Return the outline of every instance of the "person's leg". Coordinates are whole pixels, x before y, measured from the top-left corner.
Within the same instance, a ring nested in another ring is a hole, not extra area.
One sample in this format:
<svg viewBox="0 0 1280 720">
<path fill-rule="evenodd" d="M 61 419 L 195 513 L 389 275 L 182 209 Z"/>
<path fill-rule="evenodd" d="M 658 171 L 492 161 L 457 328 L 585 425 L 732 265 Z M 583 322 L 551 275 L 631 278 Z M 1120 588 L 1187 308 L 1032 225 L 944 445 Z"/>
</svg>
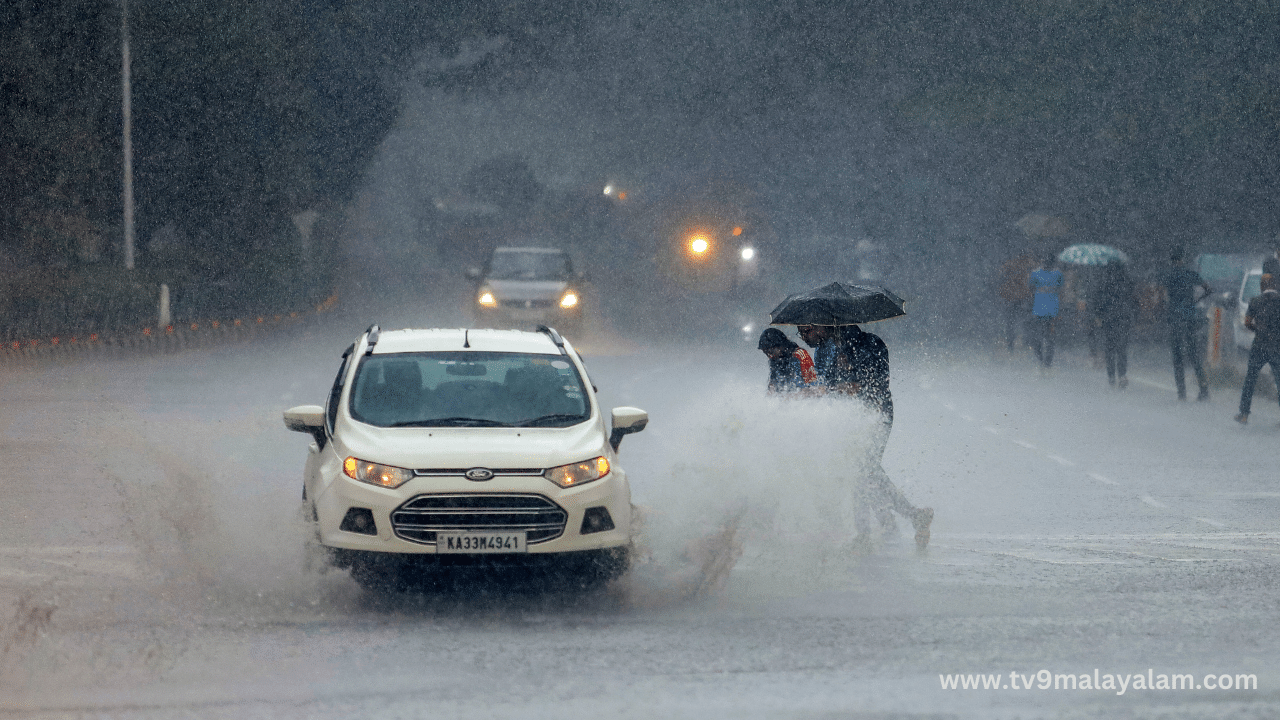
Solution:
<svg viewBox="0 0 1280 720">
<path fill-rule="evenodd" d="M 1007 349 L 1010 354 L 1014 353 L 1016 337 L 1016 330 L 1020 315 L 1020 303 L 1006 301 L 1004 309 L 1005 338 L 1007 345 Z"/>
<path fill-rule="evenodd" d="M 1116 329 L 1117 336 L 1116 341 L 1116 368 L 1120 387 L 1123 388 L 1127 386 L 1127 348 L 1129 341 L 1129 326 L 1122 326 Z"/>
<path fill-rule="evenodd" d="M 930 527 L 934 511 L 930 508 L 920 508 L 913 505 L 902 491 L 891 480 L 883 469 L 881 461 L 891 430 L 891 423 L 883 423 L 872 435 L 868 456 L 866 477 L 870 495 L 878 498 L 878 502 L 887 505 L 912 523 L 918 548 L 925 548 L 930 538 Z"/>
<path fill-rule="evenodd" d="M 1256 385 L 1261 369 L 1269 358 L 1257 345 L 1250 350 L 1246 375 L 1244 380 L 1239 407 L 1239 414 L 1236 419 L 1241 422 L 1246 422 L 1251 410 L 1251 404 Z M 1273 377 L 1275 374 L 1275 365 L 1272 364 Z"/>
<path fill-rule="evenodd" d="M 1186 328 L 1184 339 L 1186 350 L 1199 386 L 1199 392 L 1197 400 L 1204 401 L 1209 399 L 1209 391 L 1206 373 L 1204 369 L 1201 349 L 1196 340 L 1194 325 L 1189 323 Z"/>
<path fill-rule="evenodd" d="M 1109 384 L 1114 385 L 1116 380 L 1117 364 L 1117 340 L 1114 328 L 1110 325 L 1104 325 L 1103 332 L 1105 366 Z"/>
<path fill-rule="evenodd" d="M 1041 363 L 1043 363 L 1043 350 L 1044 334 L 1042 322 L 1043 318 L 1039 316 L 1033 316 L 1029 328 L 1031 331 L 1031 339 L 1030 343 L 1037 359 Z"/>
<path fill-rule="evenodd" d="M 1185 399 L 1186 395 L 1183 358 L 1181 344 L 1183 340 L 1183 335 L 1180 323 L 1170 319 L 1169 324 L 1169 340 L 1171 349 L 1175 383 L 1179 399 Z"/>
<path fill-rule="evenodd" d="M 1045 357 L 1044 364 L 1046 368 L 1051 367 L 1053 361 L 1055 342 L 1055 336 L 1056 317 L 1046 317 L 1046 330 L 1045 328 L 1046 344 Z"/>
</svg>

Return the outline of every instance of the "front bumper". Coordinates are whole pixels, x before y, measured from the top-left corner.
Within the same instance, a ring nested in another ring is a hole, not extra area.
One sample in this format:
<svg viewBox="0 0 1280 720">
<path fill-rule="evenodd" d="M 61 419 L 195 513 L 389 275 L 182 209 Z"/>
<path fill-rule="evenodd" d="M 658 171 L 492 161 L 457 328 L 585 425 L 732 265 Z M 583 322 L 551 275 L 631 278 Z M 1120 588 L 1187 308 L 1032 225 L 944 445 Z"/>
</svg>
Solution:
<svg viewBox="0 0 1280 720">
<path fill-rule="evenodd" d="M 554 304 L 542 307 L 534 306 L 526 307 L 518 303 L 504 303 L 494 307 L 477 306 L 476 317 L 478 323 L 492 326 L 546 324 L 551 326 L 566 325 L 570 326 L 578 322 L 581 316 L 581 305 L 566 310 Z"/>
<path fill-rule="evenodd" d="M 415 555 L 436 555 L 435 530 L 527 530 L 529 555 L 578 552 L 626 546 L 631 542 L 631 509 L 629 488 L 624 472 L 615 468 L 607 477 L 578 487 L 563 489 L 539 475 L 499 476 L 480 484 L 461 477 L 419 476 L 394 491 L 360 483 L 340 474 L 316 496 L 315 507 L 321 544 L 333 549 Z M 367 510 L 373 521 L 373 528 L 353 526 L 350 519 L 353 509 L 357 512 Z M 612 529 L 603 529 L 600 520 L 606 512 Z"/>
</svg>

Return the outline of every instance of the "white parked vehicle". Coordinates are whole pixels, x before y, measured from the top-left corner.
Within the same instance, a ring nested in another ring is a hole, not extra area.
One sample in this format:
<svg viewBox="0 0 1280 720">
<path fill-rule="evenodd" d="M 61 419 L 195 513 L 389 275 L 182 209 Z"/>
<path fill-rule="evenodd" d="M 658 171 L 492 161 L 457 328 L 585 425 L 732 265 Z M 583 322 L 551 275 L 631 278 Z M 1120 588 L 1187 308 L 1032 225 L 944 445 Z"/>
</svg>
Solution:
<svg viewBox="0 0 1280 720">
<path fill-rule="evenodd" d="M 284 412 L 286 427 L 313 436 L 304 472 L 304 512 L 316 525 L 318 540 L 336 567 L 350 568 L 352 577 L 366 589 L 398 589 L 431 583 L 452 571 L 548 571 L 579 588 L 601 584 L 627 571 L 632 535 L 630 488 L 616 455 L 622 436 L 642 430 L 649 420 L 645 411 L 628 407 L 613 408 L 608 426 L 584 366 L 571 344 L 549 327 L 530 332 L 513 330 L 415 329 L 381 331 L 374 325 L 347 350 L 325 407 L 307 404 Z"/>
<path fill-rule="evenodd" d="M 1233 314 L 1233 329 L 1235 344 L 1240 351 L 1247 353 L 1250 349 L 1253 341 L 1254 333 L 1244 326 L 1244 319 L 1250 301 L 1261 293 L 1261 281 L 1262 271 L 1260 265 L 1245 273 L 1241 281 L 1238 293 L 1235 293 L 1235 306 Z"/>
</svg>

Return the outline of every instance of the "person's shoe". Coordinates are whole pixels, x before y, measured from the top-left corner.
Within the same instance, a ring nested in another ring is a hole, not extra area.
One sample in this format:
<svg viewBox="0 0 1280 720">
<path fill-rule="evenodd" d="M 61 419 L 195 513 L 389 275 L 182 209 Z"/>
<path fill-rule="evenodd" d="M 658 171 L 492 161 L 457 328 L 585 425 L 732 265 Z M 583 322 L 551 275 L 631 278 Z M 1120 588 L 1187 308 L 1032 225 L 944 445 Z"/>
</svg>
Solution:
<svg viewBox="0 0 1280 720">
<path fill-rule="evenodd" d="M 1129 383 L 1126 376 L 1121 376 L 1118 381 L 1118 386 L 1120 389 L 1124 389 L 1128 387 Z"/>
<path fill-rule="evenodd" d="M 934 516 L 934 510 L 931 508 L 921 508 L 916 510 L 912 517 L 912 523 L 915 530 L 915 539 L 918 549 L 922 550 L 926 548 L 931 537 L 930 526 Z"/>
<path fill-rule="evenodd" d="M 1187 398 L 1185 390 L 1178 392 L 1178 400 L 1181 401 L 1185 401 Z"/>
<path fill-rule="evenodd" d="M 1235 421 L 1245 426 L 1248 423 L 1249 413 L 1238 413 L 1234 418 Z"/>
<path fill-rule="evenodd" d="M 1208 387 L 1202 386 L 1197 397 L 1197 401 L 1202 402 L 1210 400 L 1210 393 Z"/>
</svg>

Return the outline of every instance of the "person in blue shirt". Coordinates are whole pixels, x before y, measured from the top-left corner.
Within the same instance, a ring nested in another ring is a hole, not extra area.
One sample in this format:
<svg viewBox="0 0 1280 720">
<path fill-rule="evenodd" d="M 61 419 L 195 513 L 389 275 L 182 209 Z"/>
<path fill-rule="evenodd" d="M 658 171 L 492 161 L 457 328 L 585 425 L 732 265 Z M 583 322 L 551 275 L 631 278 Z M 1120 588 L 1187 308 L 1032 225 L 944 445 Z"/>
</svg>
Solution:
<svg viewBox="0 0 1280 720">
<path fill-rule="evenodd" d="M 1186 390 L 1184 374 L 1184 356 L 1190 360 L 1199 385 L 1198 401 L 1207 401 L 1210 397 L 1206 374 L 1202 363 L 1200 350 L 1195 340 L 1195 332 L 1197 321 L 1196 290 L 1203 288 L 1206 294 L 1214 292 L 1211 287 L 1197 272 L 1185 267 L 1183 250 L 1177 249 L 1171 254 L 1171 267 L 1162 280 L 1166 293 L 1167 319 L 1175 382 L 1179 400 L 1186 400 Z"/>
<path fill-rule="evenodd" d="M 1057 258 L 1050 254 L 1041 266 L 1030 274 L 1029 284 L 1033 294 L 1032 309 L 1032 346 L 1042 366 L 1046 370 L 1052 366 L 1055 341 L 1055 324 L 1059 309 L 1059 293 L 1063 283 L 1063 272 L 1057 268 Z"/>
</svg>

